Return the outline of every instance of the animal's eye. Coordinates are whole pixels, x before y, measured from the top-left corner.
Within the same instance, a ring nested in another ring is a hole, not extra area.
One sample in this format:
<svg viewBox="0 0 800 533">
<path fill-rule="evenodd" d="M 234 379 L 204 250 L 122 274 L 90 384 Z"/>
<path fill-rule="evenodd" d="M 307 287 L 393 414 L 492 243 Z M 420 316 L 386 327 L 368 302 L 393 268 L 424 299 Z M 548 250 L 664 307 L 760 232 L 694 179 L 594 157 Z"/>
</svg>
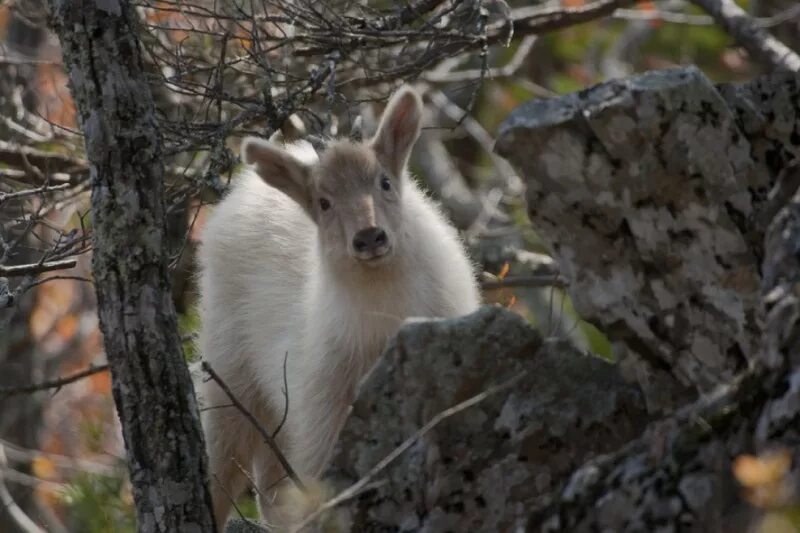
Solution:
<svg viewBox="0 0 800 533">
<path fill-rule="evenodd" d="M 331 206 L 331 205 L 330 201 L 325 198 L 320 198 L 319 201 L 320 208 L 324 211 L 328 210 Z"/>
<path fill-rule="evenodd" d="M 380 182 L 381 188 L 385 191 L 389 191 L 391 188 L 391 184 L 390 180 L 386 177 L 383 177 Z"/>
</svg>

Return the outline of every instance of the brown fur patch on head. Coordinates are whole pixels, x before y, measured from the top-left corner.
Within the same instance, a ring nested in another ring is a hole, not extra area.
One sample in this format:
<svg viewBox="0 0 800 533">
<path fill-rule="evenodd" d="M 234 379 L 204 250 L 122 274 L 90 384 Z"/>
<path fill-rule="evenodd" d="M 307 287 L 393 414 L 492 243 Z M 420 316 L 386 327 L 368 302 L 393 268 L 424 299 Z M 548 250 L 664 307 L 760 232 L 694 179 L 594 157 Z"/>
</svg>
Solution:
<svg viewBox="0 0 800 533">
<path fill-rule="evenodd" d="M 322 155 L 315 174 L 319 191 L 323 194 L 340 194 L 372 186 L 376 177 L 383 171 L 373 150 L 366 145 L 345 140 L 339 140 L 331 143 Z"/>
</svg>

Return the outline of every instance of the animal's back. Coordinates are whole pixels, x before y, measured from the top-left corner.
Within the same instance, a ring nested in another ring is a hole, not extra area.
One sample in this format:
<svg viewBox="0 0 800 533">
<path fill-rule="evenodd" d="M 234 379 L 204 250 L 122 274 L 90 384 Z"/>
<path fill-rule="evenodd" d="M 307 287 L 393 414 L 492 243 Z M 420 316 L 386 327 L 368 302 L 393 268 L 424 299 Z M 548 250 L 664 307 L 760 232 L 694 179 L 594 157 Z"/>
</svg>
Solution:
<svg viewBox="0 0 800 533">
<path fill-rule="evenodd" d="M 202 331 L 200 337 L 200 348 L 204 358 L 228 380 L 247 375 L 236 368 L 248 364 L 246 353 L 258 353 L 268 347 L 260 345 L 264 337 L 273 339 L 274 350 L 279 352 L 282 339 L 302 320 L 299 307 L 313 257 L 311 252 L 317 228 L 302 210 L 282 193 L 267 185 L 253 172 L 244 172 L 239 176 L 230 193 L 214 210 L 208 219 L 199 253 Z"/>
</svg>

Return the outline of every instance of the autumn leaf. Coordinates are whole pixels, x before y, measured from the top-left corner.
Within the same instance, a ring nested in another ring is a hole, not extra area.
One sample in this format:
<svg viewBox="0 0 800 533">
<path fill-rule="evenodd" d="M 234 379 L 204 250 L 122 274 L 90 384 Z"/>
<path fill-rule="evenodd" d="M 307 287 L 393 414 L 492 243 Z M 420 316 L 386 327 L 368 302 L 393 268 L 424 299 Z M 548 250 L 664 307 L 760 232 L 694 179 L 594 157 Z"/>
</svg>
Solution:
<svg viewBox="0 0 800 533">
<path fill-rule="evenodd" d="M 782 448 L 764 453 L 758 456 L 748 455 L 741 455 L 734 460 L 732 467 L 734 476 L 744 488 L 742 497 L 751 504 L 762 509 L 773 509 L 797 503 L 797 490 L 794 482 L 789 474 L 793 457 L 788 449 Z"/>
<path fill-rule="evenodd" d="M 509 262 L 505 262 L 497 276 L 497 278 L 501 280 L 505 278 L 509 272 L 510 270 L 510 266 Z"/>
</svg>

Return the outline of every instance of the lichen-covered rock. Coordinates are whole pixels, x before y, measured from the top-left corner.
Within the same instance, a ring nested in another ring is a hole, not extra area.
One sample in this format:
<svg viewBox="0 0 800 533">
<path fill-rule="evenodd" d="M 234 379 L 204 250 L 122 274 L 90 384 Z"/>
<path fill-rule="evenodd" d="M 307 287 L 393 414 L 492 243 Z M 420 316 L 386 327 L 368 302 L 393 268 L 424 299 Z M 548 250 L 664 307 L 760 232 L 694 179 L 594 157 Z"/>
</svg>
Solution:
<svg viewBox="0 0 800 533">
<path fill-rule="evenodd" d="M 771 491 L 772 506 L 797 504 L 800 499 L 800 317 L 800 301 L 796 289 L 800 279 L 800 255 L 796 252 L 800 238 L 800 196 L 795 196 L 770 225 L 765 242 L 763 305 L 765 316 L 763 334 L 754 367 L 729 385 L 678 412 L 673 418 L 651 425 L 646 433 L 617 452 L 590 463 L 577 470 L 565 487 L 554 493 L 544 505 L 532 510 L 527 530 L 544 532 L 643 531 L 750 532 L 758 516 L 757 510 L 744 504 L 732 473 L 732 459 L 743 453 L 762 453 L 779 448 L 788 449 L 793 467 L 776 476 L 787 488 Z"/>
<path fill-rule="evenodd" d="M 623 368 L 641 384 L 652 410 L 671 409 L 730 380 L 750 364 L 758 341 L 759 268 L 763 234 L 758 223 L 765 200 L 778 175 L 762 132 L 770 131 L 773 144 L 791 141 L 792 133 L 800 131 L 800 99 L 791 100 L 797 84 L 756 82 L 746 89 L 724 88 L 727 98 L 695 67 L 646 73 L 625 80 L 609 82 L 559 99 L 530 101 L 516 109 L 501 126 L 496 149 L 520 170 L 527 182 L 527 199 L 530 218 L 553 252 L 578 312 L 608 333 Z M 747 134 L 757 137 L 752 145 Z M 765 95 L 778 95 L 771 102 Z"/>
<path fill-rule="evenodd" d="M 340 489 L 352 484 L 440 412 L 517 376 L 519 380 L 512 386 L 439 423 L 376 478 L 386 481 L 340 510 L 336 522 L 350 524 L 350 531 L 500 531 L 525 522 L 530 504 L 559 485 L 565 475 L 589 458 L 613 450 L 639 433 L 647 420 L 642 396 L 636 388 L 624 383 L 613 365 L 594 357 L 577 354 L 567 344 L 546 342 L 518 316 L 500 308 L 485 307 L 472 315 L 457 319 L 412 323 L 403 327 L 363 385 L 341 438 L 334 465 L 328 473 Z"/>
</svg>

